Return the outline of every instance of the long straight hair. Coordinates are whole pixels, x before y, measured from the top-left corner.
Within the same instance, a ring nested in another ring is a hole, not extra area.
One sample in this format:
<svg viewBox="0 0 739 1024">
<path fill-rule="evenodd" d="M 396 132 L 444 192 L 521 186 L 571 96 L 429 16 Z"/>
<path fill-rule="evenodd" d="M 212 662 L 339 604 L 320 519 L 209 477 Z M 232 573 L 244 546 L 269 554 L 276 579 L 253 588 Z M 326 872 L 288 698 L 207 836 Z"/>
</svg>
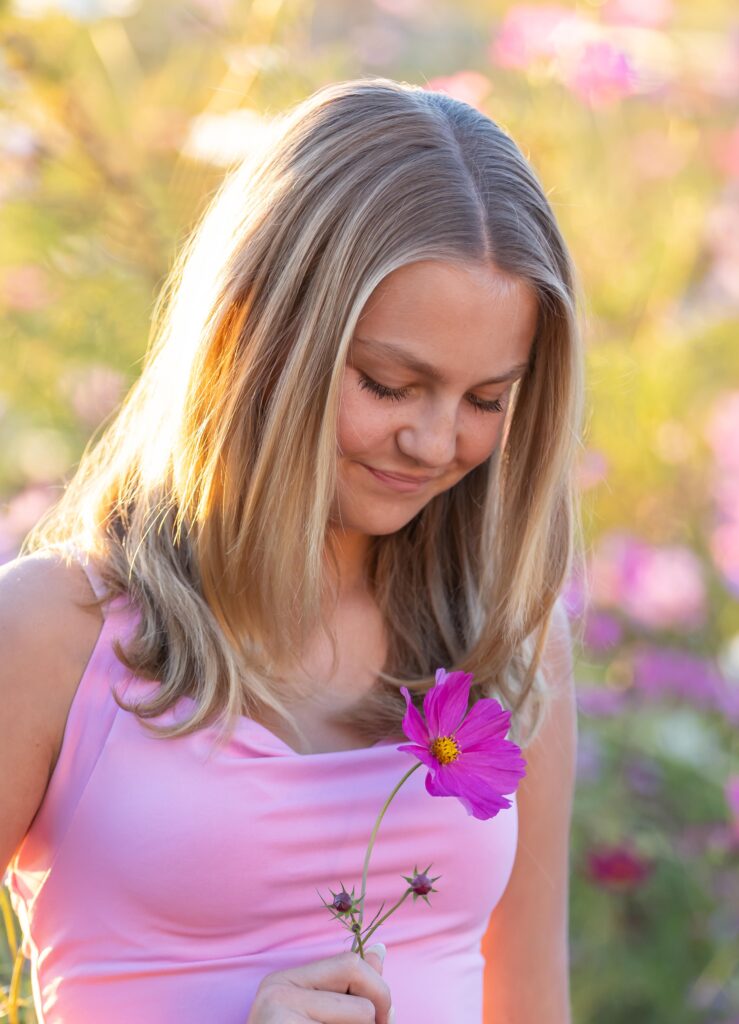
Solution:
<svg viewBox="0 0 739 1024">
<path fill-rule="evenodd" d="M 126 707 L 161 736 L 182 735 L 218 721 L 227 737 L 237 718 L 273 711 L 304 736 L 290 707 L 299 690 L 288 677 L 325 610 L 328 522 L 335 489 L 339 397 L 347 353 L 360 314 L 376 287 L 391 271 L 419 260 L 487 262 L 527 283 L 537 296 L 538 316 L 530 366 L 513 388 L 502 441 L 487 460 L 425 506 L 408 524 L 391 535 L 372 537 L 365 573 L 387 629 L 387 659 L 370 694 L 334 719 L 373 739 L 398 731 L 406 707 L 398 688 L 405 683 L 420 701 L 441 665 L 475 673 L 472 700 L 494 695 L 511 713 L 511 737 L 528 743 L 541 725 L 549 692 L 540 661 L 553 609 L 581 540 L 575 475 L 584 390 L 584 365 L 572 262 L 540 182 L 512 139 L 486 115 L 448 95 L 378 77 L 329 84 L 275 120 L 268 144 L 229 175 L 183 250 L 159 299 L 143 370 L 114 417 L 89 443 L 60 500 L 25 538 L 21 553 L 84 551 L 101 572 L 110 598 L 125 593 L 141 615 L 136 630 L 118 655 L 135 675 L 160 682 L 150 700 Z M 191 715 L 164 729 L 152 721 L 184 696 L 196 701 Z"/>
</svg>

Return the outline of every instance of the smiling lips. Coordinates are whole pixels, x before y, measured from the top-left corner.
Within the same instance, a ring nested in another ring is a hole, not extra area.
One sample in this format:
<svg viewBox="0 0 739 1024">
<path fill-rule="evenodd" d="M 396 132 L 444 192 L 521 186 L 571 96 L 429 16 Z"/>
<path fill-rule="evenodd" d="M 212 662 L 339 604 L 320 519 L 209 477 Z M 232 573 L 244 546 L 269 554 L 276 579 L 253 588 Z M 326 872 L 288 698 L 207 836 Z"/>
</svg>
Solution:
<svg viewBox="0 0 739 1024">
<path fill-rule="evenodd" d="M 418 490 L 427 483 L 435 479 L 434 477 L 410 477 L 378 470 L 362 464 L 376 479 L 397 491 L 406 492 L 410 492 Z"/>
</svg>

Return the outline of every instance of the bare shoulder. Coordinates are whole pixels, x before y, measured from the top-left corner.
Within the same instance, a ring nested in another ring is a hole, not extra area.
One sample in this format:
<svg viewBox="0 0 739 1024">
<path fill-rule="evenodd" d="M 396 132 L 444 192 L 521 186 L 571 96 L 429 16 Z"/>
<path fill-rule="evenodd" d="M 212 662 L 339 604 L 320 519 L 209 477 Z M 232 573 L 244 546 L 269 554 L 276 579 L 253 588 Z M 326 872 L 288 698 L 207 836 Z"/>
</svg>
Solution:
<svg viewBox="0 0 739 1024">
<path fill-rule="evenodd" d="M 101 630 L 103 615 L 97 608 L 84 607 L 95 597 L 83 568 L 76 564 L 69 566 L 53 555 L 28 555 L 0 566 L 0 675 L 0 769 L 4 778 L 14 778 L 14 786 L 6 789 L 0 801 L 0 873 L 12 855 L 40 804 L 57 758 L 71 702 Z"/>
</svg>

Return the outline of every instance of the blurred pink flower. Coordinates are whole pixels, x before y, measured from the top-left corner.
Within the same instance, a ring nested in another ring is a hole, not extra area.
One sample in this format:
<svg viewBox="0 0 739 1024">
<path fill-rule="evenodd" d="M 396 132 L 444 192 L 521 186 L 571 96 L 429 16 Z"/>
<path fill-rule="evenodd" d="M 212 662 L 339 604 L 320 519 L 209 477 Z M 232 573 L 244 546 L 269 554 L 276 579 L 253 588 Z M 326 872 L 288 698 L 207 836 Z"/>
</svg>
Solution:
<svg viewBox="0 0 739 1024">
<path fill-rule="evenodd" d="M 585 604 L 586 600 L 583 576 L 579 573 L 572 570 L 562 590 L 562 599 L 569 618 L 581 618 L 585 611 Z"/>
<path fill-rule="evenodd" d="M 0 565 L 13 560 L 17 555 L 22 541 L 41 516 L 59 496 L 58 489 L 41 485 L 34 485 L 26 488 L 15 495 L 5 504 L 0 504 Z"/>
<path fill-rule="evenodd" d="M 636 622 L 651 629 L 674 629 L 697 628 L 706 621 L 706 593 L 702 563 L 692 550 L 682 545 L 652 546 L 626 533 L 610 533 L 602 537 L 591 558 L 590 569 L 593 601 L 602 606 L 618 608 Z"/>
<path fill-rule="evenodd" d="M 67 398 L 79 419 L 88 427 L 95 427 L 114 409 L 121 399 L 125 383 L 123 374 L 100 363 L 68 370 L 59 381 L 59 390 Z"/>
<path fill-rule="evenodd" d="M 431 90 L 444 92 L 455 98 L 479 109 L 483 101 L 489 94 L 492 88 L 490 80 L 484 75 L 472 70 L 464 70 L 452 75 L 433 78 L 426 83 L 425 88 Z"/>
<path fill-rule="evenodd" d="M 723 677 L 715 663 L 708 659 L 676 648 L 647 646 L 635 651 L 633 662 L 634 688 L 649 700 L 658 700 L 664 697 L 676 697 L 701 710 L 720 712 L 733 725 L 739 724 L 739 689 Z"/>
<path fill-rule="evenodd" d="M 608 845 L 604 844 L 590 850 L 587 855 L 587 874 L 590 879 L 602 887 L 621 890 L 633 888 L 643 883 L 652 872 L 654 865 L 627 844 L 618 844 Z"/>
<path fill-rule="evenodd" d="M 563 76 L 565 84 L 584 102 L 594 108 L 609 105 L 635 91 L 636 73 L 628 55 L 605 38 L 586 43 L 577 56 L 570 60 Z"/>
<path fill-rule="evenodd" d="M 733 828 L 739 836 L 739 774 L 729 776 L 725 785 L 725 793 L 727 804 L 731 817 Z"/>
<path fill-rule="evenodd" d="M 686 825 L 675 839 L 675 847 L 678 854 L 685 859 L 704 858 L 707 852 L 715 851 L 716 853 L 733 855 L 739 852 L 739 835 L 732 827 L 724 822 L 701 822 Z"/>
<path fill-rule="evenodd" d="M 718 524 L 712 529 L 709 540 L 709 544 L 712 556 L 716 566 L 722 574 L 729 589 L 739 596 L 739 518 Z"/>
<path fill-rule="evenodd" d="M 714 403 L 704 433 L 711 447 L 716 461 L 720 467 L 739 472 L 739 389 L 722 393 Z M 736 252 L 739 256 L 739 247 Z"/>
<path fill-rule="evenodd" d="M 649 28 L 657 28 L 666 25 L 673 16 L 674 10 L 672 0 L 607 0 L 601 9 L 602 18 L 606 21 L 622 24 L 629 24 Z"/>
<path fill-rule="evenodd" d="M 585 491 L 601 482 L 606 478 L 609 467 L 607 458 L 603 452 L 589 447 L 581 455 L 578 468 L 578 479 L 580 490 Z"/>
<path fill-rule="evenodd" d="M 712 148 L 714 160 L 721 171 L 728 176 L 739 178 L 739 123 L 733 129 L 717 138 Z"/>
<path fill-rule="evenodd" d="M 559 54 L 564 40 L 573 33 L 581 34 L 583 27 L 589 28 L 589 23 L 579 15 L 567 7 L 555 4 L 532 5 L 522 4 L 510 8 L 504 17 L 491 49 L 491 58 L 501 66 L 524 69 L 543 58 L 554 58 Z"/>
<path fill-rule="evenodd" d="M 710 492 L 716 511 L 722 520 L 739 519 L 739 473 L 733 474 L 726 474 L 720 467 L 715 474 L 710 486 Z"/>
<path fill-rule="evenodd" d="M 511 8 L 504 17 L 490 48 L 490 59 L 500 66 L 525 70 L 541 65 L 583 101 L 592 106 L 603 106 L 635 91 L 636 73 L 629 55 L 609 37 L 603 26 L 591 17 L 586 17 L 562 5 L 552 4 L 537 6 L 524 4 Z"/>
<path fill-rule="evenodd" d="M 24 312 L 31 312 L 45 308 L 50 302 L 52 297 L 48 284 L 47 274 L 39 267 L 31 264 L 5 268 L 0 279 L 0 299 L 8 309 Z"/>
<path fill-rule="evenodd" d="M 603 651 L 611 649 L 621 641 L 623 629 L 620 622 L 613 616 L 605 612 L 592 609 L 586 615 L 584 634 L 583 638 L 586 645 L 593 651 Z"/>
</svg>

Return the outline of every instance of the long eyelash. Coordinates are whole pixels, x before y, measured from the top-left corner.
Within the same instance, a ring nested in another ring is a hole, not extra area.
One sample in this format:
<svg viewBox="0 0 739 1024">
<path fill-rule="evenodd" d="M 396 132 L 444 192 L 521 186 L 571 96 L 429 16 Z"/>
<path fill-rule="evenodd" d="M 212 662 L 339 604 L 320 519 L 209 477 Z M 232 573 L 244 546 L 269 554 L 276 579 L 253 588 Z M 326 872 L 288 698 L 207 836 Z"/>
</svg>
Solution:
<svg viewBox="0 0 739 1024">
<path fill-rule="evenodd" d="M 477 410 L 485 412 L 494 412 L 498 413 L 503 411 L 503 406 L 501 400 L 499 399 L 488 401 L 476 398 L 475 396 L 470 396 L 470 401 L 474 408 Z"/>
<path fill-rule="evenodd" d="M 359 374 L 359 387 L 370 391 L 379 397 L 399 401 L 407 395 L 409 388 L 392 389 L 376 382 L 364 374 Z"/>
<path fill-rule="evenodd" d="M 392 389 L 373 380 L 361 372 L 359 378 L 359 387 L 371 392 L 380 398 L 395 401 L 399 401 L 408 395 L 409 387 Z M 476 411 L 498 413 L 503 411 L 503 405 L 500 399 L 489 401 L 470 396 L 470 402 Z"/>
</svg>

